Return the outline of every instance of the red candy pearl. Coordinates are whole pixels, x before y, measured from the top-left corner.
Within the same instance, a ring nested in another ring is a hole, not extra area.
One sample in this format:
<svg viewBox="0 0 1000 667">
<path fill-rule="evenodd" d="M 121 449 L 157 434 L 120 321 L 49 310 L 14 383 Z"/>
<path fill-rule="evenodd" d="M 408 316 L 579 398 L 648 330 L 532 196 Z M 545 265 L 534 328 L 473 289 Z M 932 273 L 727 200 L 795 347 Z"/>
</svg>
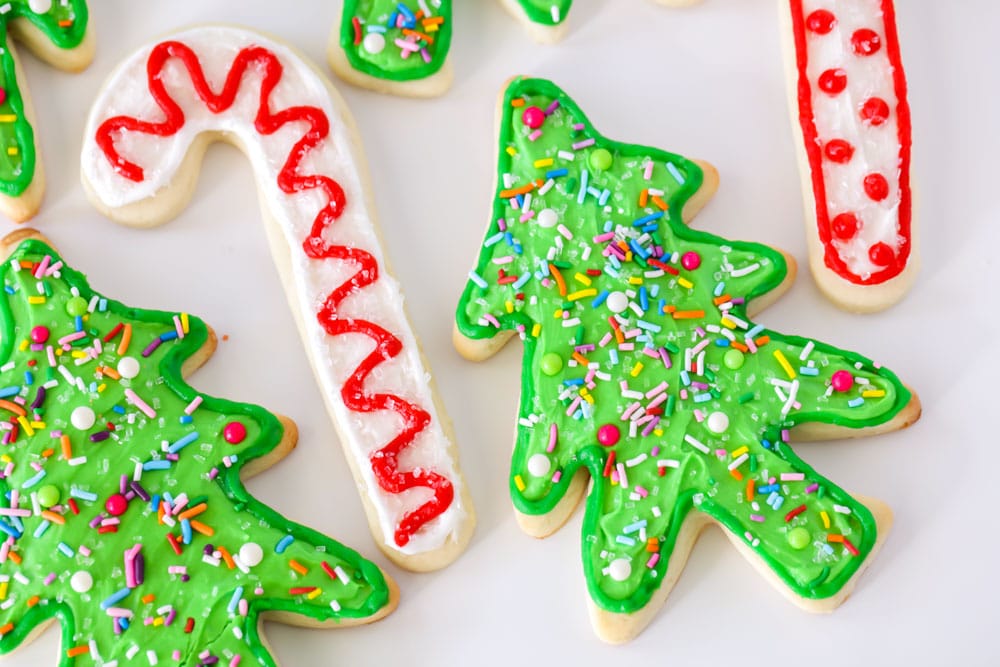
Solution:
<svg viewBox="0 0 1000 667">
<path fill-rule="evenodd" d="M 533 106 L 525 108 L 522 116 L 522 120 L 525 125 L 534 130 L 540 128 L 545 119 L 545 114 L 540 108 Z"/>
<path fill-rule="evenodd" d="M 854 148 L 850 143 L 845 140 L 839 139 L 834 139 L 827 143 L 824 150 L 826 157 L 833 162 L 843 164 L 850 161 L 854 152 Z"/>
<path fill-rule="evenodd" d="M 105 504 L 105 508 L 107 512 L 114 516 L 119 516 L 125 513 L 128 507 L 128 500 L 122 494 L 112 494 L 107 500 Z"/>
<path fill-rule="evenodd" d="M 615 424 L 605 424 L 598 431 L 597 437 L 600 444 L 609 447 L 613 446 L 619 442 L 620 438 L 620 430 Z"/>
<path fill-rule="evenodd" d="M 867 100 L 863 105 L 860 112 L 861 119 L 865 122 L 873 126 L 880 126 L 888 120 L 890 112 L 887 102 L 878 97 L 874 97 Z"/>
<path fill-rule="evenodd" d="M 1 87 L 0 88 L 0 104 L 2 104 L 6 101 L 7 97 L 7 93 L 5 88 Z"/>
<path fill-rule="evenodd" d="M 877 33 L 869 29 L 858 29 L 852 36 L 852 44 L 854 52 L 860 56 L 869 56 L 878 52 L 881 47 L 881 38 Z"/>
<path fill-rule="evenodd" d="M 873 245 L 869 250 L 869 259 L 875 264 L 881 266 L 887 266 L 892 263 L 895 258 L 895 254 L 890 246 L 882 241 Z"/>
<path fill-rule="evenodd" d="M 809 30 L 817 34 L 824 35 L 830 33 L 836 23 L 836 17 L 831 11 L 820 9 L 812 12 L 806 19 L 806 25 Z"/>
<path fill-rule="evenodd" d="M 839 370 L 834 373 L 831 379 L 832 386 L 836 392 L 845 392 L 851 389 L 854 383 L 854 379 L 850 372 L 843 370 Z"/>
<path fill-rule="evenodd" d="M 697 269 L 701 263 L 701 257 L 697 252 L 689 251 L 684 254 L 681 259 L 682 266 L 687 270 L 692 271 Z"/>
<path fill-rule="evenodd" d="M 833 218 L 831 225 L 832 232 L 835 237 L 842 240 L 847 240 L 854 237 L 860 227 L 860 223 L 856 216 L 852 213 L 842 213 Z"/>
<path fill-rule="evenodd" d="M 238 444 L 246 438 L 247 432 L 246 428 L 241 422 L 230 422 L 224 427 L 223 436 L 226 441 L 231 444 Z"/>
<path fill-rule="evenodd" d="M 40 325 L 33 328 L 30 333 L 31 340 L 35 343 L 39 344 L 43 344 L 49 339 L 50 333 L 49 328 Z"/>
<path fill-rule="evenodd" d="M 887 198 L 889 194 L 889 184 L 885 177 L 877 173 L 873 173 L 866 176 L 864 180 L 864 188 L 867 195 L 874 201 L 881 201 Z"/>
<path fill-rule="evenodd" d="M 835 95 L 845 91 L 847 84 L 847 75 L 844 69 L 830 69 L 823 72 L 818 79 L 819 88 L 830 95 Z"/>
</svg>

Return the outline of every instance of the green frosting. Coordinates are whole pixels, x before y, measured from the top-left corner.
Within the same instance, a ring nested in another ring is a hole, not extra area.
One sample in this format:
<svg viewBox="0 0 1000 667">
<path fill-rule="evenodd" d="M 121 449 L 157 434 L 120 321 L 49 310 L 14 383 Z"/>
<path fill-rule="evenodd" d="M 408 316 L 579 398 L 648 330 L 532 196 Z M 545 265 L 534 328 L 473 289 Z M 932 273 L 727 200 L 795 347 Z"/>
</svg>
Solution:
<svg viewBox="0 0 1000 667">
<path fill-rule="evenodd" d="M 35 173 L 36 153 L 33 130 L 25 115 L 23 98 L 17 82 L 14 60 L 7 42 L 7 27 L 11 20 L 20 18 L 28 21 L 41 31 L 54 44 L 63 49 L 71 49 L 80 45 L 85 35 L 88 19 L 88 12 L 85 0 L 54 0 L 46 13 L 36 13 L 30 8 L 28 0 L 4 0 L 10 10 L 0 14 L 0 143 L 0 193 L 14 197 L 23 193 L 31 183 Z"/>
<path fill-rule="evenodd" d="M 552 26 L 560 24 L 564 21 L 571 7 L 573 0 L 517 0 L 528 18 L 532 21 L 539 24 Z"/>
<path fill-rule="evenodd" d="M 62 622 L 61 665 L 75 665 L 78 651 L 84 664 L 126 660 L 138 652 L 144 665 L 151 650 L 160 664 L 194 665 L 214 655 L 220 665 L 275 664 L 258 635 L 261 613 L 286 612 L 325 622 L 370 617 L 388 604 L 390 591 L 378 567 L 330 538 L 288 520 L 250 496 L 240 481 L 240 467 L 273 451 L 283 437 L 282 422 L 262 408 L 201 395 L 181 380 L 181 366 L 206 343 L 209 331 L 201 319 L 128 307 L 94 293 L 82 275 L 63 265 L 54 250 L 38 240 L 24 241 L 0 270 L 3 279 L 0 408 L 7 422 L 0 464 L 0 528 L 8 539 L 0 554 L 0 654 L 15 650 L 38 625 L 52 618 Z M 130 589 L 126 561 L 138 544 L 145 577 Z M 73 411 L 89 406 L 97 421 L 87 427 Z M 131 325 L 131 341 L 119 356 L 125 329 L 111 336 L 118 324 Z M 42 516 L 34 500 L 50 501 L 59 496 L 50 516 Z M 58 342 L 79 330 L 86 334 L 75 341 Z M 124 503 L 121 516 L 112 516 L 114 503 Z M 203 505 L 201 513 L 186 517 L 182 512 Z M 181 553 L 177 555 L 167 536 L 176 538 Z M 117 518 L 117 532 L 105 532 Z M 84 312 L 79 322 L 67 313 Z M 18 420 L 17 405 L 28 413 Z M 68 436 L 69 452 L 59 436 Z M 122 624 L 110 614 L 127 617 Z M 159 518 L 169 506 L 172 515 Z"/>
<path fill-rule="evenodd" d="M 350 63 L 355 69 L 374 77 L 397 81 L 407 81 L 425 78 L 439 71 L 447 58 L 452 34 L 452 0 L 409 0 L 402 2 L 398 0 L 345 0 L 342 14 L 340 43 Z M 420 51 L 408 52 L 395 44 L 398 39 L 419 45 Z M 422 6 L 431 12 L 430 16 L 423 15 Z M 416 18 L 418 13 L 422 14 L 420 20 Z M 425 51 L 430 60 L 424 58 Z"/>
<path fill-rule="evenodd" d="M 788 274 L 782 254 L 763 245 L 727 240 L 686 227 L 680 217 L 685 204 L 701 187 L 704 173 L 693 161 L 657 149 L 607 140 L 594 130 L 580 109 L 553 83 L 536 79 L 514 79 L 505 94 L 499 142 L 498 191 L 486 240 L 457 308 L 457 328 L 466 337 L 485 340 L 505 330 L 517 331 L 525 344 L 518 432 L 509 485 L 517 510 L 530 515 L 546 515 L 563 498 L 576 471 L 585 467 L 593 481 L 583 524 L 584 570 L 593 601 L 610 612 L 633 612 L 647 604 L 663 579 L 680 527 L 692 511 L 706 513 L 746 542 L 788 587 L 803 598 L 818 599 L 835 595 L 863 564 L 877 538 L 871 511 L 801 460 L 787 443 L 786 429 L 811 421 L 859 428 L 888 421 L 910 401 L 910 394 L 895 375 L 862 356 L 804 338 L 781 334 L 749 321 L 745 304 L 777 287 Z M 526 123 L 545 118 L 536 131 Z"/>
</svg>

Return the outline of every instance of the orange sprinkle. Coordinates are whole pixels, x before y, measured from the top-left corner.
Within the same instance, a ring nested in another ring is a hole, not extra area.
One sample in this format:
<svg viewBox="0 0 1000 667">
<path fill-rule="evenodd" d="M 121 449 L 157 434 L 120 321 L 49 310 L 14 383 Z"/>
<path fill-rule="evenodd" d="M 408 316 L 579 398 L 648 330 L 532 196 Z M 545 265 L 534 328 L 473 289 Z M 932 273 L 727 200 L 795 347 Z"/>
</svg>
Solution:
<svg viewBox="0 0 1000 667">
<path fill-rule="evenodd" d="M 759 347 L 763 346 L 770 342 L 770 337 L 766 334 L 755 339 L 755 344 Z"/>
<path fill-rule="evenodd" d="M 0 628 L 0 635 L 6 634 L 11 631 L 14 627 L 13 623 L 9 622 Z"/>
<path fill-rule="evenodd" d="M 677 310 L 676 306 L 672 305 L 666 305 L 664 308 L 664 314 L 671 314 L 677 311 Z"/>
<path fill-rule="evenodd" d="M 158 515 L 158 523 L 163 526 L 164 520 L 163 522 L 165 512 L 163 503 L 160 503 L 157 513 Z"/>
<path fill-rule="evenodd" d="M 714 305 L 720 305 L 731 300 L 731 296 L 727 294 L 724 294 L 720 296 L 713 299 Z"/>
<path fill-rule="evenodd" d="M 843 535 L 837 534 L 828 534 L 827 539 L 828 543 L 843 543 L 845 539 Z"/>
<path fill-rule="evenodd" d="M 526 194 L 535 189 L 535 186 L 532 182 L 518 188 L 502 190 L 499 195 L 500 198 L 505 199 L 516 197 L 517 195 Z"/>
<path fill-rule="evenodd" d="M 555 279 L 558 286 L 560 295 L 565 297 L 567 293 L 567 287 L 565 281 L 563 277 L 559 271 L 554 265 L 550 263 L 549 265 L 550 271 Z"/>
<path fill-rule="evenodd" d="M 41 454 L 42 457 L 45 458 L 51 457 L 54 453 L 54 449 L 50 448 L 44 450 Z"/>
<path fill-rule="evenodd" d="M 122 337 L 117 350 L 117 354 L 121 356 L 125 355 L 129 346 L 131 340 L 132 330 L 131 324 L 126 323 L 122 333 Z"/>
<path fill-rule="evenodd" d="M 120 380 L 121 378 L 120 374 L 114 369 L 109 367 L 104 366 L 99 368 L 98 371 L 103 374 L 115 380 Z"/>
<path fill-rule="evenodd" d="M 28 599 L 26 604 L 30 608 L 37 605 L 40 601 L 39 596 L 35 595 Z"/>
<path fill-rule="evenodd" d="M 11 551 L 8 554 L 8 558 L 16 564 L 20 565 L 22 562 L 22 558 L 17 552 Z"/>
<path fill-rule="evenodd" d="M 31 262 L 27 260 L 21 260 L 20 265 L 22 269 L 33 269 L 35 265 Z"/>
<path fill-rule="evenodd" d="M 17 415 L 22 417 L 26 415 L 26 411 L 20 406 L 15 403 L 6 400 L 0 399 L 0 408 L 5 409 L 16 414 Z"/>
<path fill-rule="evenodd" d="M 589 361 L 578 352 L 573 352 L 572 358 L 576 360 L 580 364 L 584 366 L 589 366 Z"/>
<path fill-rule="evenodd" d="M 749 351 L 749 348 L 745 345 L 736 341 L 731 341 L 730 346 L 745 353 Z"/>
<path fill-rule="evenodd" d="M 402 28 L 402 32 L 404 35 L 416 37 L 425 41 L 431 46 L 434 42 L 433 38 L 421 32 L 406 28 Z"/>
<path fill-rule="evenodd" d="M 609 317 L 608 320 L 614 331 L 617 343 L 622 344 L 625 340 L 624 335 L 617 321 L 614 317 Z"/>
<path fill-rule="evenodd" d="M 729 470 L 732 477 L 738 481 L 742 481 L 743 480 L 743 476 L 741 472 L 737 469 Z"/>
<path fill-rule="evenodd" d="M 652 537 L 647 539 L 646 551 L 652 553 L 656 553 L 659 549 L 659 543 L 658 538 Z"/>
<path fill-rule="evenodd" d="M 67 650 L 67 658 L 74 658 L 84 654 L 89 653 L 89 645 L 81 645 Z"/>
<path fill-rule="evenodd" d="M 705 317 L 705 310 L 691 310 L 689 311 L 677 311 L 673 312 L 673 319 L 700 319 Z"/>
<path fill-rule="evenodd" d="M 146 595 L 141 598 L 142 602 L 148 604 L 154 601 L 155 599 L 155 595 L 151 593 Z"/>
<path fill-rule="evenodd" d="M 68 435 L 63 434 L 60 439 L 62 454 L 63 458 L 68 461 L 73 457 L 71 443 Z"/>
<path fill-rule="evenodd" d="M 747 502 L 753 502 L 755 495 L 755 480 L 751 478 L 748 480 L 746 488 L 746 496 Z"/>
<path fill-rule="evenodd" d="M 207 504 L 203 502 L 188 509 L 179 514 L 178 518 L 182 520 L 191 518 L 199 515 L 207 510 Z"/>
<path fill-rule="evenodd" d="M 648 189 L 643 189 L 640 194 L 639 201 L 639 207 L 642 208 L 646 207 L 649 197 Z"/>
<path fill-rule="evenodd" d="M 527 102 L 522 98 L 516 98 L 511 101 L 511 106 L 517 108 L 524 106 Z"/>
<path fill-rule="evenodd" d="M 196 520 L 191 520 L 190 522 L 192 529 L 199 533 L 204 535 L 210 537 L 214 535 L 214 529 Z"/>
<path fill-rule="evenodd" d="M 232 558 L 232 557 L 226 548 L 222 546 L 218 546 L 217 548 L 222 556 L 226 564 L 229 569 L 235 569 L 235 563 Z"/>
<path fill-rule="evenodd" d="M 45 519 L 56 524 L 63 525 L 67 522 L 64 517 L 56 513 L 49 510 L 43 510 L 40 515 Z"/>
<path fill-rule="evenodd" d="M 289 566 L 294 570 L 300 574 L 304 575 L 308 573 L 308 569 L 292 558 L 289 562 Z"/>
<path fill-rule="evenodd" d="M 660 210 L 665 211 L 669 208 L 667 204 L 658 196 L 653 196 L 652 199 L 653 202 Z"/>
<path fill-rule="evenodd" d="M 69 19 L 63 19 L 59 21 L 58 22 L 58 26 L 62 28 L 67 28 L 72 26 L 73 24 L 73 20 Z"/>
<path fill-rule="evenodd" d="M 444 23 L 444 16 L 437 16 L 435 17 L 431 17 L 425 18 L 422 22 L 423 25 L 440 25 Z M 521 103 L 523 104 L 525 100 L 521 99 Z"/>
</svg>

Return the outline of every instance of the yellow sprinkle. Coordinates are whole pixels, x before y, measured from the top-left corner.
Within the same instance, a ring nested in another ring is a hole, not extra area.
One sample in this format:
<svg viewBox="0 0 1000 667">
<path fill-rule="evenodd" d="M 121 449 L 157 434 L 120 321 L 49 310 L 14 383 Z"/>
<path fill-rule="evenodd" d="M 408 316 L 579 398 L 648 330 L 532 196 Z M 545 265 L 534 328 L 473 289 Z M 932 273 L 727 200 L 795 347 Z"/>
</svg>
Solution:
<svg viewBox="0 0 1000 667">
<path fill-rule="evenodd" d="M 561 309 L 557 309 L 554 314 L 554 318 L 557 319 L 562 319 L 563 313 L 564 311 Z"/>
<path fill-rule="evenodd" d="M 186 312 L 182 312 L 180 315 L 181 320 L 182 330 L 185 334 L 189 333 L 189 317 Z"/>
<path fill-rule="evenodd" d="M 636 285 L 641 285 L 643 284 L 643 280 L 641 277 L 637 276 L 633 276 L 629 278 L 629 284 Z"/>
<path fill-rule="evenodd" d="M 105 390 L 106 386 L 106 383 L 103 383 L 98 386 L 98 392 L 101 393 Z"/>
<path fill-rule="evenodd" d="M 8 582 L 0 582 L 0 600 L 4 600 L 7 596 L 8 586 Z"/>
<path fill-rule="evenodd" d="M 773 355 L 782 367 L 790 379 L 794 379 L 796 377 L 796 373 L 788 361 L 780 350 L 774 349 Z"/>
<path fill-rule="evenodd" d="M 663 433 L 662 429 L 656 428 L 658 429 L 654 429 L 653 434 L 659 437 L 663 435 Z"/>
<path fill-rule="evenodd" d="M 9 455 L 5 454 L 1 456 L 0 457 L 0 461 L 3 461 L 4 463 L 8 463 L 12 461 L 12 459 Z"/>
<path fill-rule="evenodd" d="M 829 516 L 826 511 L 821 511 L 820 515 L 825 529 L 830 529 L 830 522 Z"/>
<path fill-rule="evenodd" d="M 0 117 L 0 122 L 9 123 L 16 122 L 17 118 L 16 114 L 2 114 Z"/>
<path fill-rule="evenodd" d="M 592 280 L 587 276 L 578 272 L 574 275 L 574 279 L 583 284 L 589 287 L 592 283 Z"/>
<path fill-rule="evenodd" d="M 22 352 L 28 349 L 28 343 L 27 339 L 23 339 L 19 347 Z"/>
<path fill-rule="evenodd" d="M 677 281 L 682 287 L 690 289 L 694 286 L 692 282 L 683 277 L 679 277 Z"/>
<path fill-rule="evenodd" d="M 541 168 L 551 166 L 554 164 L 554 160 L 551 158 L 542 158 L 544 159 L 539 159 L 534 162 L 534 168 Z"/>
<path fill-rule="evenodd" d="M 593 288 L 588 289 L 580 290 L 567 295 L 567 300 L 571 302 L 584 298 L 598 295 L 597 294 L 597 290 Z"/>
<path fill-rule="evenodd" d="M 46 297 L 42 296 L 29 296 L 28 299 L 29 304 L 38 305 L 46 303 Z"/>
<path fill-rule="evenodd" d="M 30 437 L 34 435 L 34 430 L 31 426 L 29 422 L 22 416 L 18 416 L 17 420 L 21 426 L 24 431 L 26 435 Z"/>
<path fill-rule="evenodd" d="M 18 154 L 18 148 L 16 147 L 8 147 L 7 149 L 7 153 L 9 156 L 13 156 Z"/>
<path fill-rule="evenodd" d="M 30 422 L 30 423 L 32 427 L 33 428 L 37 430 L 41 430 L 45 428 L 45 422 L 41 421 L 36 421 L 34 420 Z"/>
<path fill-rule="evenodd" d="M 749 452 L 748 446 L 743 446 L 731 452 L 732 459 L 735 459 Z"/>
<path fill-rule="evenodd" d="M 505 302 L 505 306 L 507 313 L 513 313 L 514 309 L 514 304 L 509 300 Z"/>
<path fill-rule="evenodd" d="M 82 351 L 78 350 L 75 350 L 71 352 L 71 356 L 74 358 L 85 358 L 89 356 L 88 354 Z"/>
<path fill-rule="evenodd" d="M 642 362 L 637 362 L 633 368 L 631 372 L 631 377 L 637 377 L 642 370 L 644 366 L 643 366 Z"/>
<path fill-rule="evenodd" d="M 887 393 L 883 390 L 866 390 L 862 392 L 862 397 L 867 398 L 875 398 L 884 397 Z"/>
<path fill-rule="evenodd" d="M 507 154 L 511 156 L 515 156 L 517 153 L 516 149 L 512 146 L 508 146 L 506 149 Z"/>
<path fill-rule="evenodd" d="M 165 620 L 161 617 L 158 617 L 154 618 L 153 623 L 154 627 L 157 627 L 163 625 L 164 621 Z"/>
<path fill-rule="evenodd" d="M 723 317 L 720 321 L 722 325 L 730 329 L 735 329 L 736 325 L 733 321 L 727 318 Z"/>
<path fill-rule="evenodd" d="M 588 394 L 583 396 L 584 400 L 586 400 L 589 404 L 593 405 L 595 404 L 595 400 L 592 395 Z"/>
<path fill-rule="evenodd" d="M 526 488 L 525 483 L 520 475 L 516 475 L 514 479 L 515 484 L 517 488 L 520 492 L 524 492 Z"/>
<path fill-rule="evenodd" d="M 311 592 L 307 595 L 307 599 L 312 600 L 321 595 L 323 591 L 322 590 L 321 588 L 317 588 Z"/>
<path fill-rule="evenodd" d="M 540 336 L 541 328 L 541 324 L 539 323 L 535 323 L 532 329 L 532 336 L 536 338 Z"/>
<path fill-rule="evenodd" d="M 62 348 L 60 348 L 55 351 L 55 352 L 57 356 L 62 356 L 64 352 Z"/>
<path fill-rule="evenodd" d="M 629 252 L 626 252 L 625 262 L 627 263 L 632 261 L 633 257 L 633 253 L 631 251 L 627 251 Z"/>
</svg>

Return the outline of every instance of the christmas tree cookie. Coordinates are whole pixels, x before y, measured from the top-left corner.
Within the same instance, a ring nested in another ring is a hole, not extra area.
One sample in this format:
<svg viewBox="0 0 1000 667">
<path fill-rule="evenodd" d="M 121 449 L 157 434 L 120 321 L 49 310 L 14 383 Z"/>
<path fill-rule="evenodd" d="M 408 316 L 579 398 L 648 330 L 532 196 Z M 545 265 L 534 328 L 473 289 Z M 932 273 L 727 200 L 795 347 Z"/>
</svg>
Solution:
<svg viewBox="0 0 1000 667">
<path fill-rule="evenodd" d="M 813 611 L 831 610 L 845 599 L 885 538 L 892 514 L 883 503 L 852 496 L 797 457 L 789 440 L 868 435 L 900 428 L 919 418 L 919 401 L 893 373 L 864 357 L 811 339 L 779 333 L 753 321 L 752 316 L 789 286 L 794 267 L 791 258 L 760 244 L 727 240 L 684 226 L 716 190 L 717 176 L 710 167 L 658 149 L 612 141 L 598 134 L 576 104 L 550 81 L 520 78 L 512 81 L 501 99 L 498 177 L 489 230 L 457 309 L 455 345 L 468 359 L 485 359 L 516 334 L 525 344 L 520 405 L 510 487 L 519 520 L 528 533 L 543 537 L 562 526 L 590 484 L 583 526 L 583 561 L 596 630 L 608 642 L 625 642 L 641 631 L 666 599 L 702 527 L 715 522 L 760 571 L 794 601 Z"/>
<path fill-rule="evenodd" d="M 54 249 L 30 229 L 3 240 L 0 363 L 0 404 L 3 445 L 0 463 L 0 655 L 15 650 L 55 620 L 61 624 L 60 665 L 90 664 L 209 665 L 275 665 L 260 632 L 264 619 L 311 626 L 349 626 L 378 619 L 396 606 L 396 588 L 377 566 L 329 538 L 290 521 L 250 496 L 240 480 L 272 465 L 290 451 L 297 439 L 294 424 L 255 406 L 209 397 L 188 386 L 182 378 L 206 361 L 216 346 L 212 330 L 193 316 L 130 308 L 94 292 L 82 275 L 68 267 Z"/>
<path fill-rule="evenodd" d="M 526 26 L 535 40 L 542 43 L 554 43 L 565 37 L 566 27 L 566 20 L 574 0 L 500 0 L 501 4 L 516 18 Z M 683 7 L 695 4 L 701 0 L 655 0 L 661 4 L 671 7 Z"/>
<path fill-rule="evenodd" d="M 17 223 L 31 218 L 40 207 L 45 187 L 44 174 L 34 135 L 35 117 L 15 47 L 8 38 L 8 32 L 42 60 L 60 69 L 73 72 L 83 70 L 93 59 L 94 42 L 88 19 L 88 10 L 85 0 L 6 0 L 0 7 L 0 212 Z"/>
<path fill-rule="evenodd" d="M 353 84 L 380 92 L 415 97 L 431 97 L 444 93 L 451 85 L 453 73 L 448 57 L 452 33 L 452 0 L 345 0 L 339 21 L 332 34 L 328 46 L 328 57 L 331 68 L 343 79 Z"/>
</svg>

